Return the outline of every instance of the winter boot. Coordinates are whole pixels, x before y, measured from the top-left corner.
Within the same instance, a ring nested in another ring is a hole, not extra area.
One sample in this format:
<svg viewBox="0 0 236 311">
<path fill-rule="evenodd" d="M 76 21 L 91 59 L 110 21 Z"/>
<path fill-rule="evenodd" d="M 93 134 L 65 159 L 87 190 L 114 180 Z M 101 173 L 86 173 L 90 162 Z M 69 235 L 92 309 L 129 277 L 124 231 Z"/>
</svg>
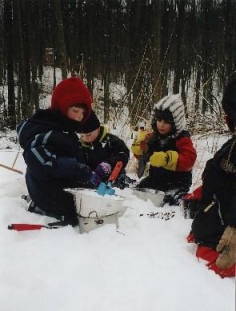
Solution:
<svg viewBox="0 0 236 311">
<path fill-rule="evenodd" d="M 23 199 L 28 203 L 30 203 L 31 199 L 30 195 L 28 194 L 26 195 L 22 195 L 21 198 Z"/>
<path fill-rule="evenodd" d="M 209 263 L 215 262 L 219 255 L 219 253 L 213 249 L 209 247 L 202 245 L 198 245 L 196 252 L 196 257 L 204 260 L 208 262 Z"/>
<path fill-rule="evenodd" d="M 220 254 L 216 261 L 216 264 L 219 268 L 226 269 L 232 266 L 235 262 L 236 242 L 236 229 L 232 227 L 228 226 L 227 226 L 218 244 L 216 250 L 221 253 Z"/>
</svg>

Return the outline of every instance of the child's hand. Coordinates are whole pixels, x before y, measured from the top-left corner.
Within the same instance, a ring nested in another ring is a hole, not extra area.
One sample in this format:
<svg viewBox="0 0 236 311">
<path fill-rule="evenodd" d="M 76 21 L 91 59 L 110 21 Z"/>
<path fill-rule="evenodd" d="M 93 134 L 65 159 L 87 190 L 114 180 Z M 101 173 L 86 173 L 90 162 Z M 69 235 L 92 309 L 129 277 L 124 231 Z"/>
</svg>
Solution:
<svg viewBox="0 0 236 311">
<path fill-rule="evenodd" d="M 175 171 L 177 166 L 178 158 L 178 154 L 176 151 L 168 150 L 170 151 L 162 152 L 154 152 L 152 156 L 150 158 L 150 164 L 153 166 L 158 167 L 162 167 L 168 170 Z"/>
<path fill-rule="evenodd" d="M 96 188 L 101 181 L 101 180 L 97 173 L 93 171 L 92 171 L 90 167 L 84 164 L 80 163 L 78 163 L 78 173 L 80 182 L 81 182 L 87 187 L 92 188 Z"/>
<path fill-rule="evenodd" d="M 96 173 L 102 180 L 107 179 L 111 172 L 111 165 L 109 163 L 105 162 L 101 162 L 96 168 L 95 171 Z"/>
<path fill-rule="evenodd" d="M 150 158 L 150 163 L 152 166 L 161 167 L 166 166 L 167 162 L 167 154 L 164 152 L 154 152 L 152 156 Z"/>
<path fill-rule="evenodd" d="M 92 188 L 96 188 L 99 184 L 101 182 L 100 178 L 96 173 L 92 171 L 91 176 L 88 182 L 88 187 Z"/>
</svg>

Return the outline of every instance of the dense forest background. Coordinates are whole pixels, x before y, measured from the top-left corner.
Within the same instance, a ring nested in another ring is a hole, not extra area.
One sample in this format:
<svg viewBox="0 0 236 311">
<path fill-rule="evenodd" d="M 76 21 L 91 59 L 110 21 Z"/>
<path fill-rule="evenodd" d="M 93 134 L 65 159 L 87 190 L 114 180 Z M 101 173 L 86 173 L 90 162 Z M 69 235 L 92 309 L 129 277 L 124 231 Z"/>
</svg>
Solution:
<svg viewBox="0 0 236 311">
<path fill-rule="evenodd" d="M 136 125 L 141 118 L 148 119 L 154 103 L 166 94 L 181 93 L 188 114 L 192 119 L 192 125 L 197 115 L 206 116 L 213 113 L 220 121 L 221 115 L 219 102 L 221 98 L 223 89 L 228 80 L 234 75 L 236 58 L 236 0 L 228 0 L 104 0 L 0 0 L 0 128 L 7 127 L 13 130 L 20 119 L 30 116 L 40 105 L 40 98 L 45 90 L 42 79 L 45 68 L 50 66 L 54 72 L 54 87 L 57 82 L 55 73 L 57 68 L 61 69 L 62 78 L 72 75 L 77 75 L 83 79 L 94 95 L 95 81 L 101 81 L 103 95 L 94 99 L 95 108 L 102 111 L 103 121 L 106 122 L 127 107 L 131 124 Z M 114 83 L 124 86 L 127 92 L 117 100 L 112 96 L 110 85 Z"/>
</svg>

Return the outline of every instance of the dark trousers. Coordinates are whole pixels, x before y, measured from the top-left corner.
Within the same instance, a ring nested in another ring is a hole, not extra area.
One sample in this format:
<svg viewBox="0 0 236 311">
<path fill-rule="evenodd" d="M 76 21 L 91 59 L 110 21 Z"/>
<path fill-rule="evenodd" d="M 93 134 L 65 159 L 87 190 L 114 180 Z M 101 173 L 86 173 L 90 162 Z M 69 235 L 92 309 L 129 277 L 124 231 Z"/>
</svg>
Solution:
<svg viewBox="0 0 236 311">
<path fill-rule="evenodd" d="M 225 226 L 220 214 L 220 212 L 218 204 L 217 203 L 212 207 L 206 212 L 205 213 L 202 209 L 197 212 L 192 223 L 192 233 L 194 237 L 197 244 L 207 246 L 212 248 L 215 249 L 223 233 L 226 226 Z"/>
</svg>

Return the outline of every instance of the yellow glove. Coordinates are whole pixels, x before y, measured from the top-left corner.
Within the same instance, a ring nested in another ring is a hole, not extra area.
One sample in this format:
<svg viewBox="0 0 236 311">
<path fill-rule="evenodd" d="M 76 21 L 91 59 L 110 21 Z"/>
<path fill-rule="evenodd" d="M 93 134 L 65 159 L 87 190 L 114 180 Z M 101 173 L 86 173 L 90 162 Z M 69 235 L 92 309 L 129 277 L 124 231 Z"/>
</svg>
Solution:
<svg viewBox="0 0 236 311">
<path fill-rule="evenodd" d="M 154 152 L 152 156 L 150 158 L 150 163 L 152 166 L 159 167 L 164 167 L 167 163 L 167 154 L 164 152 Z"/>
<path fill-rule="evenodd" d="M 141 148 L 140 143 L 138 143 L 134 142 L 131 146 L 131 151 L 132 151 L 134 155 L 138 155 L 139 156 L 143 154 L 143 152 Z"/>
<path fill-rule="evenodd" d="M 177 166 L 178 158 L 178 154 L 176 151 L 168 150 L 170 151 L 162 152 L 154 152 L 152 156 L 150 158 L 150 163 L 152 166 L 161 167 L 166 168 L 164 169 L 175 171 Z"/>
</svg>

